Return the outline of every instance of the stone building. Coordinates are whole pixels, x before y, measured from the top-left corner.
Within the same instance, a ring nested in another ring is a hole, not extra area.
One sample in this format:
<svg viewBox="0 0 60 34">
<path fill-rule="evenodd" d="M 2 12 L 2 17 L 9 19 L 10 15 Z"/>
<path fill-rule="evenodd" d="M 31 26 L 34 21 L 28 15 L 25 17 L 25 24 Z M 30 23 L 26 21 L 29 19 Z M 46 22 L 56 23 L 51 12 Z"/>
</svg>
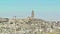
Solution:
<svg viewBox="0 0 60 34">
<path fill-rule="evenodd" d="M 7 18 L 0 18 L 0 22 L 8 22 L 10 20 Z"/>
</svg>

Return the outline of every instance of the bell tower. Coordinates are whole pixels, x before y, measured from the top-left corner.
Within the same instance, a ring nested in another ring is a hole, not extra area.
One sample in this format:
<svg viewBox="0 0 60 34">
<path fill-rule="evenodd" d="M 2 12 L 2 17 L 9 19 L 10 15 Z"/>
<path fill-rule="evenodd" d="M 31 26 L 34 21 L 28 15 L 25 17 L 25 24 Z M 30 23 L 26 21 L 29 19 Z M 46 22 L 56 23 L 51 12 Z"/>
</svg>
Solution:
<svg viewBox="0 0 60 34">
<path fill-rule="evenodd" d="M 32 12 L 31 17 L 34 18 L 34 10 L 32 10 Z"/>
</svg>

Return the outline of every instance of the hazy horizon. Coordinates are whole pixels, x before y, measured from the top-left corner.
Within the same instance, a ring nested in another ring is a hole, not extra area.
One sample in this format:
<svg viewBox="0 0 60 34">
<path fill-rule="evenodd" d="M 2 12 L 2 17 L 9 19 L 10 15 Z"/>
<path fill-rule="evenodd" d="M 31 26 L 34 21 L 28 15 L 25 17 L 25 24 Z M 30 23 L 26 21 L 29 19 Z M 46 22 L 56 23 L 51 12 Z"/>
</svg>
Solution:
<svg viewBox="0 0 60 34">
<path fill-rule="evenodd" d="M 60 20 L 60 0 L 0 0 L 0 17 L 9 17 L 10 18 L 14 16 L 21 17 L 23 17 L 21 16 L 26 17 L 31 16 L 31 13 L 33 9 L 35 13 L 35 17 L 47 20 Z"/>
</svg>

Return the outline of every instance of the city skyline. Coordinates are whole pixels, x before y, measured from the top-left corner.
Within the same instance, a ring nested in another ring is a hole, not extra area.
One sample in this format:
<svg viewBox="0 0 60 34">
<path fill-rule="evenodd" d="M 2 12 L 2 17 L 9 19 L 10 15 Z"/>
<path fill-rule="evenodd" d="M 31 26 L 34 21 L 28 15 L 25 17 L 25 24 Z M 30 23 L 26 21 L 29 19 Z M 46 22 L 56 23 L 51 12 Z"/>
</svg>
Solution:
<svg viewBox="0 0 60 34">
<path fill-rule="evenodd" d="M 59 11 L 60 7 L 60 1 L 59 3 L 60 0 L 0 0 L 0 17 L 14 17 L 12 16 L 23 17 L 21 16 L 26 17 L 31 16 L 31 15 L 32 10 L 34 10 L 35 14 L 35 17 L 47 20 L 60 20 L 60 9 Z"/>
</svg>

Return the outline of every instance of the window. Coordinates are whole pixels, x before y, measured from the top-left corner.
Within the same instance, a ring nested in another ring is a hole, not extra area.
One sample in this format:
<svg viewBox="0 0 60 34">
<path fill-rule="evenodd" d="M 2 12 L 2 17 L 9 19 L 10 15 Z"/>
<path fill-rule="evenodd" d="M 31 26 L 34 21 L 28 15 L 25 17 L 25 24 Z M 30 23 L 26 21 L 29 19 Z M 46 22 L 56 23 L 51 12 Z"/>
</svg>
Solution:
<svg viewBox="0 0 60 34">
<path fill-rule="evenodd" d="M 12 24 L 13 24 L 13 22 L 9 23 Z"/>
<path fill-rule="evenodd" d="M 0 23 L 2 23 L 1 20 Z"/>
</svg>

